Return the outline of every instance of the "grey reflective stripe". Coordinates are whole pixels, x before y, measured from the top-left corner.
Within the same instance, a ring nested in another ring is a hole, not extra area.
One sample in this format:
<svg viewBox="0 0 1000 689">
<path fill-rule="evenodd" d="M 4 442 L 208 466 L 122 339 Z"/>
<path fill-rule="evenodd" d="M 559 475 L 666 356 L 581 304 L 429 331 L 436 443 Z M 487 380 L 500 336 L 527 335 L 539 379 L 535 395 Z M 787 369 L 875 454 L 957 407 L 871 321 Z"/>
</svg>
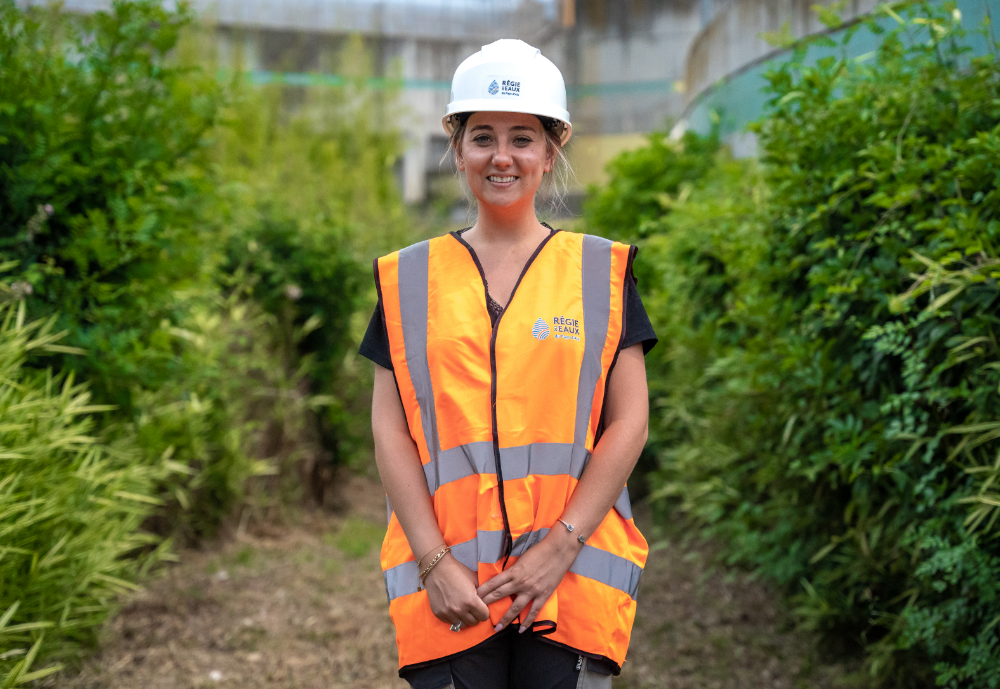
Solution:
<svg viewBox="0 0 1000 689">
<path fill-rule="evenodd" d="M 616 510 L 623 519 L 632 519 L 632 512 L 627 487 L 624 487 L 614 506 Z"/>
<path fill-rule="evenodd" d="M 530 548 L 543 539 L 550 529 L 544 528 L 534 531 L 524 533 L 514 541 L 511 554 L 513 556 L 521 556 Z"/>
<path fill-rule="evenodd" d="M 393 512 L 391 504 L 388 496 L 386 496 L 387 516 L 387 524 L 391 521 L 391 517 Z"/>
<path fill-rule="evenodd" d="M 601 549 L 585 545 L 569 570 L 575 574 L 595 580 L 627 593 L 631 598 L 636 599 L 639 583 L 643 569 L 629 560 Z"/>
<path fill-rule="evenodd" d="M 500 449 L 504 480 L 523 479 L 530 475 L 570 475 L 577 479 L 581 476 L 589 458 L 590 454 L 585 448 L 583 443 L 576 444 L 562 443 L 537 443 L 529 445 Z"/>
<path fill-rule="evenodd" d="M 495 473 L 493 446 L 492 441 L 481 441 L 460 446 L 440 452 L 438 456 L 438 461 L 425 464 L 423 468 L 431 496 L 441 485 L 473 475 L 487 473 Z"/>
<path fill-rule="evenodd" d="M 478 571 L 479 566 L 478 555 L 478 539 L 471 539 L 471 540 L 451 546 L 451 554 L 462 564 L 474 571 Z"/>
<path fill-rule="evenodd" d="M 503 541 L 503 530 L 499 531 L 478 531 L 477 536 L 478 547 L 477 548 L 477 557 L 478 561 L 485 564 L 498 562 L 503 559 L 502 551 Z"/>
<path fill-rule="evenodd" d="M 419 572 L 417 563 L 413 561 L 408 561 L 384 571 L 384 578 L 388 598 L 390 602 L 396 598 L 416 593 L 419 589 Z M 477 538 L 451 546 L 451 554 L 461 563 L 473 571 L 478 571 L 477 550 Z"/>
<path fill-rule="evenodd" d="M 643 569 L 629 560 L 604 550 L 585 544 L 569 571 L 581 576 L 595 580 L 622 591 L 635 599 Z M 503 541 L 503 531 L 478 531 L 479 562 L 483 564 L 498 562 L 503 559 L 500 554 Z M 512 556 L 521 556 L 531 547 L 540 541 L 548 533 L 549 529 L 545 528 L 523 534 L 514 540 Z"/>
<path fill-rule="evenodd" d="M 569 570 L 580 576 L 592 579 L 622 591 L 635 599 L 643 569 L 629 560 L 593 546 L 585 545 Z M 502 560 L 503 531 L 479 531 L 475 539 L 451 546 L 451 551 L 457 560 L 474 571 L 478 570 L 479 563 L 494 563 Z M 409 561 L 383 572 L 389 600 L 417 592 L 419 583 L 417 562 Z M 545 528 L 523 534 L 514 541 L 512 556 L 520 556 L 543 539 L 549 530 Z"/>
<path fill-rule="evenodd" d="M 530 475 L 570 475 L 579 480 L 591 454 L 582 446 L 565 443 L 538 443 L 530 445 L 500 449 L 505 480 L 522 479 Z M 429 463 L 423 466 L 428 485 L 432 496 L 442 485 L 478 474 L 496 474 L 491 441 L 482 441 L 440 451 L 436 465 Z"/>
<path fill-rule="evenodd" d="M 433 471 L 438 464 L 437 460 L 440 447 L 437 429 L 434 395 L 427 355 L 428 295 L 429 242 L 424 241 L 399 251 L 398 282 L 400 312 L 407 365 L 420 410 L 425 440 L 430 457 L 429 467 Z"/>
<path fill-rule="evenodd" d="M 585 345 L 578 386 L 574 444 L 582 447 L 586 445 L 587 435 L 597 383 L 602 373 L 602 357 L 610 319 L 610 278 L 612 251 L 612 241 L 589 235 L 583 235 L 582 262 L 583 315 L 585 334 Z"/>
<path fill-rule="evenodd" d="M 490 564 L 502 561 L 503 531 L 478 531 L 477 535 L 478 545 L 478 563 Z M 517 557 L 522 555 L 530 548 L 540 541 L 549 531 L 548 527 L 530 532 L 526 532 L 514 540 L 511 556 Z"/>
<path fill-rule="evenodd" d="M 418 564 L 414 561 L 408 561 L 384 571 L 384 578 L 388 598 L 390 602 L 396 598 L 418 592 L 419 578 Z"/>
</svg>

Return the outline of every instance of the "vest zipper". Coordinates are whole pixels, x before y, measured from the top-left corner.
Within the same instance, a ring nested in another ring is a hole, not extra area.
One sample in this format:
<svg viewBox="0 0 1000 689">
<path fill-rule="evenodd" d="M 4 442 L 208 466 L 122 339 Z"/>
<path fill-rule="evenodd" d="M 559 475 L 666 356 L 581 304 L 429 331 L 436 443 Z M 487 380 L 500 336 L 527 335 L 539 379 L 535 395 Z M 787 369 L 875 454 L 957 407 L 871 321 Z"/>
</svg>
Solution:
<svg viewBox="0 0 1000 689">
<path fill-rule="evenodd" d="M 492 435 L 493 449 L 498 485 L 498 494 L 504 528 L 501 555 L 504 559 L 502 570 L 506 568 L 512 549 L 513 541 L 504 496 L 504 483 L 499 443 L 497 415 L 497 386 L 496 341 L 501 320 L 509 307 L 523 278 L 537 256 L 552 237 L 561 230 L 555 230 L 550 227 L 550 233 L 538 246 L 525 264 L 503 310 L 492 327 L 490 344 L 491 392 Z M 484 288 L 484 295 L 489 298 L 487 283 L 484 270 L 473 248 L 456 232 L 451 232 L 454 237 L 467 248 L 480 274 Z"/>
</svg>

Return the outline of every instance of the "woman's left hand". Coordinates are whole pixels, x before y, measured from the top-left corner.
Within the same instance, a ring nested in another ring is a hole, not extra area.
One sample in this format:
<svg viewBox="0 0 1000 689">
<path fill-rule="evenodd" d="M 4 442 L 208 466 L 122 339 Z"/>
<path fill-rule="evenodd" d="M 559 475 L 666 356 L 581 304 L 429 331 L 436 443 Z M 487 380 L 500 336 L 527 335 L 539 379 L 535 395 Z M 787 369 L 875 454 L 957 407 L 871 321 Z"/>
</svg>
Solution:
<svg viewBox="0 0 1000 689">
<path fill-rule="evenodd" d="M 520 631 L 528 630 L 541 609 L 558 586 L 573 563 L 582 546 L 568 531 L 553 529 L 538 543 L 521 556 L 513 566 L 488 580 L 478 588 L 478 594 L 487 605 L 512 595 L 515 600 L 503 616 L 494 630 L 499 631 L 515 619 L 531 604 L 530 609 L 521 622 Z"/>
</svg>

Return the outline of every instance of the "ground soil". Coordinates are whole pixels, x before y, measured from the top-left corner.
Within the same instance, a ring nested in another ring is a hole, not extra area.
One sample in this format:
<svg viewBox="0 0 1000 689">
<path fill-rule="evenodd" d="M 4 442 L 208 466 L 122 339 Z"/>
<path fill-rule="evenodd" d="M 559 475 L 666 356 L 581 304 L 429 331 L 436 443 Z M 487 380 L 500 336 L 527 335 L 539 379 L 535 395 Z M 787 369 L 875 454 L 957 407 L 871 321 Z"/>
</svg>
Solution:
<svg viewBox="0 0 1000 689">
<path fill-rule="evenodd" d="M 373 480 L 355 477 L 345 481 L 342 496 L 345 508 L 340 514 L 318 511 L 299 515 L 292 524 L 279 527 L 259 525 L 205 549 L 182 551 L 179 563 L 162 569 L 107 625 L 98 653 L 74 677 L 62 676 L 57 683 L 70 689 L 315 688 L 350 687 L 408 689 L 398 677 L 393 629 L 389 621 L 377 549 L 385 524 L 385 498 Z M 629 658 L 614 688 L 716 689 L 768 689 L 858 686 L 856 676 L 845 665 L 817 663 L 815 639 L 793 631 L 772 594 L 743 575 L 709 569 L 705 548 L 680 547 L 675 539 L 656 542 L 642 581 Z"/>
</svg>

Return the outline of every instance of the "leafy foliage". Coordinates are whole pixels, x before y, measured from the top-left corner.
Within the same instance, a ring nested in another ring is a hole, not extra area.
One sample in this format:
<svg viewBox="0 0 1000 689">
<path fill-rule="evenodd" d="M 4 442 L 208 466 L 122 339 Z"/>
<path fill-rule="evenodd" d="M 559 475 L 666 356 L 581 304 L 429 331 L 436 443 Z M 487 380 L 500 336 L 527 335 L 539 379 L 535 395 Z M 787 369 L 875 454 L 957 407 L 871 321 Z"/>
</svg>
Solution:
<svg viewBox="0 0 1000 689">
<path fill-rule="evenodd" d="M 370 265 L 373 258 L 408 242 L 409 222 L 395 184 L 394 167 L 402 152 L 402 142 L 392 123 L 392 93 L 367 91 L 364 84 L 372 68 L 357 37 L 340 51 L 338 72 L 351 78 L 347 88 L 312 91 L 292 114 L 275 106 L 283 101 L 282 86 L 253 89 L 238 81 L 232 86 L 232 99 L 214 149 L 215 160 L 228 184 L 224 192 L 232 224 L 220 266 L 222 285 L 248 284 L 254 299 L 275 317 L 285 342 L 300 354 L 312 391 L 330 400 L 321 415 L 323 444 L 334 462 L 355 463 L 371 432 L 367 425 L 357 428 L 371 384 L 366 375 L 344 368 L 344 358 L 352 354 L 352 318 L 374 304 Z"/>
<path fill-rule="evenodd" d="M 61 377 L 23 367 L 30 351 L 71 352 L 57 343 L 65 333 L 53 333 L 54 318 L 26 323 L 25 302 L 10 300 L 9 288 L 0 309 L 0 457 L 4 469 L 0 482 L 1 543 L 0 548 L 0 600 L 5 611 L 0 618 L 0 677 L 8 675 L 6 687 L 46 675 L 46 670 L 29 671 L 44 633 L 49 636 L 48 655 L 70 656 L 79 643 L 91 640 L 95 627 L 103 621 L 118 593 L 132 589 L 139 572 L 163 555 L 166 543 L 150 552 L 155 539 L 138 528 L 158 504 L 154 489 L 170 470 L 165 464 L 145 465 L 134 443 L 123 439 L 113 445 L 102 444 L 93 436 L 95 414 L 106 409 L 92 404 L 85 386 L 76 383 L 72 374 Z"/>
<path fill-rule="evenodd" d="M 870 672 L 891 683 L 909 687 L 932 681 L 951 687 L 1000 687 L 1000 646 L 996 480 L 1000 477 L 1000 351 L 997 344 L 1000 135 L 1000 75 L 994 55 L 973 58 L 963 50 L 953 7 L 912 7 L 892 32 L 870 23 L 867 29 L 884 35 L 871 63 L 829 58 L 810 66 L 794 61 L 771 72 L 771 114 L 755 126 L 762 153 L 761 166 L 718 158 L 683 200 L 671 193 L 656 219 L 643 224 L 647 302 L 665 346 L 649 363 L 656 424 L 652 435 L 659 466 L 651 478 L 656 492 L 726 544 L 728 562 L 746 564 L 786 588 L 803 625 L 854 640 L 867 651 Z"/>
<path fill-rule="evenodd" d="M 200 163 L 206 135 L 216 121 L 220 92 L 214 82 L 189 69 L 167 65 L 165 58 L 190 18 L 186 13 L 169 12 L 153 1 L 114 2 L 114 10 L 71 20 L 56 11 L 23 13 L 12 0 L 0 0 L 0 201 L 0 259 L 18 261 L 18 278 L 31 286 L 33 307 L 38 315 L 58 314 L 69 344 L 103 354 L 99 357 L 75 357 L 62 362 L 87 377 L 101 400 L 129 408 L 134 386 L 154 387 L 174 374 L 172 351 L 156 347 L 150 336 L 165 317 L 173 319 L 184 308 L 173 300 L 171 291 L 196 279 L 202 266 L 199 211 L 206 198 L 208 180 Z"/>
<path fill-rule="evenodd" d="M 672 142 L 662 131 L 648 134 L 648 146 L 632 151 L 626 151 L 609 163 L 607 170 L 611 178 L 606 188 L 590 187 L 584 210 L 585 219 L 589 226 L 616 232 L 618 236 L 630 238 L 645 236 L 646 223 L 660 217 L 669 201 L 668 195 L 677 193 L 681 186 L 702 178 L 711 165 L 711 155 L 718 147 L 717 137 L 702 138 L 690 131 L 684 133 L 679 142 Z"/>
<path fill-rule="evenodd" d="M 229 519 L 267 518 L 302 494 L 302 478 L 343 451 L 350 459 L 364 455 L 353 402 L 347 396 L 368 381 L 349 355 L 361 305 L 374 303 L 366 263 L 408 230 L 392 175 L 400 139 L 389 122 L 392 95 L 365 91 L 365 54 L 355 42 L 343 54 L 344 69 L 358 77 L 347 89 L 304 95 L 218 82 L 200 30 L 183 4 L 174 12 L 155 0 L 115 0 L 110 11 L 81 16 L 17 7 L 12 0 L 0 0 L 0 271 L 11 276 L 0 284 L 0 567 L 0 686 L 23 684 L 50 674 L 45 658 L 71 658 L 106 618 L 118 594 L 135 586 L 147 566 L 169 555 L 172 537 L 194 540 L 214 533 Z M 323 432 L 333 440 L 325 453 L 318 447 Z M 41 321 L 25 325 L 26 312 Z"/>
</svg>

